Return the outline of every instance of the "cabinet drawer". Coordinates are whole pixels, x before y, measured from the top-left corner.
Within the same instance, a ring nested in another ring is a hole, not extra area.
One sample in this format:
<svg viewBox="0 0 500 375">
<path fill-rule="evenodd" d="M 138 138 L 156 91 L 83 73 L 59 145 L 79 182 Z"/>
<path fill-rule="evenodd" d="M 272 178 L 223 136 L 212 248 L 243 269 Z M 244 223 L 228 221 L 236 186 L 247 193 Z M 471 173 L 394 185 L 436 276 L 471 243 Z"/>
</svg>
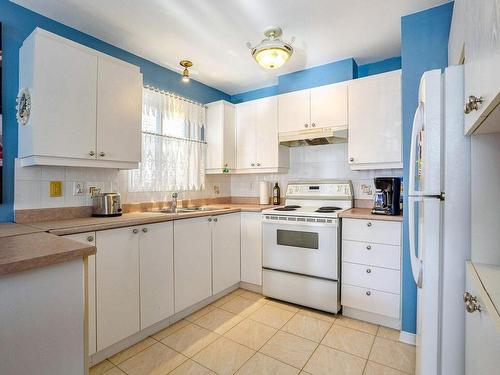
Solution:
<svg viewBox="0 0 500 375">
<path fill-rule="evenodd" d="M 400 294 L 400 271 L 383 268 L 344 262 L 342 264 L 342 281 L 344 283 L 361 287 L 369 288 L 396 294 Z"/>
<path fill-rule="evenodd" d="M 401 222 L 394 222 L 379 220 L 349 219 L 343 219 L 343 239 L 350 240 L 377 243 L 382 244 L 395 245 L 399 246 L 401 239 Z"/>
<path fill-rule="evenodd" d="M 389 245 L 366 242 L 360 242 L 356 241 L 344 240 L 342 243 L 342 260 L 347 262 L 370 265 L 398 270 L 400 269 L 400 246 Z"/>
<path fill-rule="evenodd" d="M 342 287 L 341 302 L 343 306 L 354 308 L 399 319 L 400 313 L 400 296 L 395 294 L 389 293 L 343 284 Z"/>
</svg>

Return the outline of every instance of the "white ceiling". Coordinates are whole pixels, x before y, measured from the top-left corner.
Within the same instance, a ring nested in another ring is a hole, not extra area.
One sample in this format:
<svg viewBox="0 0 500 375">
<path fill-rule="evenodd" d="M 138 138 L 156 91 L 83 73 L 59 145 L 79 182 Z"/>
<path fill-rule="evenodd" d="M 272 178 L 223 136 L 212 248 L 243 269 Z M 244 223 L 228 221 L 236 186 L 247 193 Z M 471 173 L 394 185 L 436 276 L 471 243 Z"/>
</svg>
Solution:
<svg viewBox="0 0 500 375">
<path fill-rule="evenodd" d="M 186 58 L 194 62 L 192 78 L 231 94 L 275 84 L 279 75 L 351 57 L 361 64 L 400 55 L 400 17 L 404 15 L 445 3 L 450 0 L 230 0 L 59 0 L 11 0 L 18 4 L 166 67 L 179 71 L 179 60 Z M 293 44 L 295 52 L 290 61 L 279 70 L 270 71 L 260 68 L 252 59 L 246 45 L 249 40 L 253 45 L 263 39 L 263 30 L 272 25 L 283 27 L 285 40 L 296 39 Z"/>
</svg>

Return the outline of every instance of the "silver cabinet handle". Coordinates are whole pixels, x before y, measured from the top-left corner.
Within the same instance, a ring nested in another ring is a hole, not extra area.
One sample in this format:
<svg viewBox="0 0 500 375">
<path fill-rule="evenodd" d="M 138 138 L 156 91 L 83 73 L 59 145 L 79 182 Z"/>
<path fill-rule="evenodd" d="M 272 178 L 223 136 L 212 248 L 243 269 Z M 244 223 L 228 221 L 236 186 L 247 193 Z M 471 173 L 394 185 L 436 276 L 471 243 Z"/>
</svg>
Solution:
<svg viewBox="0 0 500 375">
<path fill-rule="evenodd" d="M 463 298 L 465 305 L 466 311 L 469 313 L 473 313 L 477 311 L 481 312 L 481 306 L 477 300 L 477 297 L 473 296 L 468 292 L 465 292 Z"/>
<path fill-rule="evenodd" d="M 261 163 L 258 163 L 255 165 L 260 166 L 261 166 Z"/>
<path fill-rule="evenodd" d="M 88 242 L 93 242 L 94 241 L 94 237 L 92 236 L 88 236 L 87 239 Z"/>
<path fill-rule="evenodd" d="M 316 124 L 314 123 L 311 124 L 312 127 L 316 127 Z"/>
<path fill-rule="evenodd" d="M 100 152 L 99 155 L 100 157 L 104 157 L 105 155 L 105 153 L 104 152 Z"/>
<path fill-rule="evenodd" d="M 213 221 L 216 222 L 219 220 L 216 218 L 214 218 Z"/>
<path fill-rule="evenodd" d="M 138 229 L 134 229 L 131 231 L 135 234 L 136 234 L 140 231 Z"/>
<path fill-rule="evenodd" d="M 212 218 L 208 218 L 208 222 L 212 222 Z"/>
<path fill-rule="evenodd" d="M 481 96 L 477 97 L 473 95 L 470 95 L 467 102 L 465 103 L 464 108 L 464 113 L 467 114 L 471 113 L 472 111 L 477 110 L 479 109 L 479 105 L 485 100 Z"/>
<path fill-rule="evenodd" d="M 308 128 L 309 125 L 308 124 L 304 124 L 304 127 L 307 128 Z"/>
<path fill-rule="evenodd" d="M 349 162 L 353 162 L 354 160 L 353 156 L 352 158 L 351 156 L 349 159 Z"/>
<path fill-rule="evenodd" d="M 251 163 L 252 168 L 254 165 L 255 167 L 255 163 Z"/>
<path fill-rule="evenodd" d="M 371 293 L 370 291 L 366 291 L 366 293 L 365 293 L 368 297 L 369 295 L 370 297 Z"/>
<path fill-rule="evenodd" d="M 367 224 L 368 227 L 371 227 L 372 225 L 371 221 L 370 223 L 369 221 Z"/>
<path fill-rule="evenodd" d="M 371 250 L 372 249 L 371 245 L 367 245 L 366 248 L 367 250 Z"/>
<path fill-rule="evenodd" d="M 94 151 L 90 151 L 89 154 L 91 156 L 95 156 L 95 152 Z"/>
<path fill-rule="evenodd" d="M 371 273 L 371 269 L 366 269 L 366 273 L 370 274 Z"/>
<path fill-rule="evenodd" d="M 142 228 L 142 232 L 145 233 L 149 232 L 148 231 L 148 228 Z"/>
</svg>

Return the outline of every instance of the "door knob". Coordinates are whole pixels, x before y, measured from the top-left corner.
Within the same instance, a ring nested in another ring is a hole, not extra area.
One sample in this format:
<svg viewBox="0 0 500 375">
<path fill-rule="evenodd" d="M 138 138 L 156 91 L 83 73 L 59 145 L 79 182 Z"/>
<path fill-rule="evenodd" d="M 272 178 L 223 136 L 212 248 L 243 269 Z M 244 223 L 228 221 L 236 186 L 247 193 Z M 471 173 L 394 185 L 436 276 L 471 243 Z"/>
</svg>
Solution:
<svg viewBox="0 0 500 375">
<path fill-rule="evenodd" d="M 314 123 L 312 123 L 312 127 L 315 127 L 317 125 Z"/>
<path fill-rule="evenodd" d="M 259 166 L 262 164 L 258 163 L 255 165 Z"/>
<path fill-rule="evenodd" d="M 142 228 L 142 232 L 145 233 L 149 232 L 148 231 L 148 228 Z"/>
<path fill-rule="evenodd" d="M 371 293 L 370 291 L 366 291 L 366 293 L 365 293 L 368 297 L 369 295 L 370 297 Z"/>
<path fill-rule="evenodd" d="M 208 218 L 208 222 L 212 222 L 212 218 Z"/>
<path fill-rule="evenodd" d="M 213 221 L 216 222 L 219 220 L 216 218 L 214 218 Z"/>
<path fill-rule="evenodd" d="M 366 248 L 367 250 L 371 250 L 372 246 L 371 248 L 371 245 L 367 245 Z"/>
<path fill-rule="evenodd" d="M 94 151 L 90 151 L 89 154 L 91 156 L 95 156 L 95 152 Z"/>
<path fill-rule="evenodd" d="M 255 163 L 251 163 L 252 168 L 254 165 L 255 167 Z"/>
<path fill-rule="evenodd" d="M 104 157 L 105 155 L 105 153 L 104 152 L 100 152 L 99 155 L 100 157 Z"/>
<path fill-rule="evenodd" d="M 93 242 L 94 241 L 94 237 L 92 236 L 88 236 L 87 239 L 88 242 Z"/>
<path fill-rule="evenodd" d="M 465 292 L 463 296 L 463 299 L 465 303 L 466 311 L 469 313 L 473 313 L 477 311 L 481 312 L 481 306 L 478 302 L 476 297 L 471 295 L 469 292 Z"/>
<path fill-rule="evenodd" d="M 371 227 L 372 225 L 371 221 L 370 223 L 369 221 L 367 224 L 368 227 Z"/>
<path fill-rule="evenodd" d="M 307 128 L 308 128 L 309 125 L 308 124 L 304 124 L 304 127 Z"/>
<path fill-rule="evenodd" d="M 370 274 L 371 273 L 371 269 L 366 269 L 366 273 Z"/>
<path fill-rule="evenodd" d="M 135 234 L 137 234 L 139 232 L 138 229 L 133 229 L 132 233 L 133 232 Z"/>
<path fill-rule="evenodd" d="M 349 162 L 353 162 L 354 160 L 353 156 L 352 158 L 351 156 L 349 159 Z"/>
<path fill-rule="evenodd" d="M 474 110 L 478 110 L 480 105 L 484 100 L 481 96 L 477 97 L 473 95 L 470 95 L 467 102 L 465 103 L 464 108 L 464 113 L 467 114 L 471 113 Z"/>
</svg>

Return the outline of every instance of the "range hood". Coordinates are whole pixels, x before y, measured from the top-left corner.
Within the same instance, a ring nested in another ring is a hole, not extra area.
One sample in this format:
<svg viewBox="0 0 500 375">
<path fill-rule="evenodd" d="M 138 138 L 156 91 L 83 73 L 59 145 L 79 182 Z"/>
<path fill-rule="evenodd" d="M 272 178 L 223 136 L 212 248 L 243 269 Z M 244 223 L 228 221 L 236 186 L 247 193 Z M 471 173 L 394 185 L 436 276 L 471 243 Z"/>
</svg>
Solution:
<svg viewBox="0 0 500 375">
<path fill-rule="evenodd" d="M 346 125 L 345 127 L 335 127 L 311 129 L 291 132 L 279 132 L 279 143 L 291 147 L 310 145 L 319 145 L 341 143 L 347 142 L 348 134 L 348 129 Z"/>
</svg>

